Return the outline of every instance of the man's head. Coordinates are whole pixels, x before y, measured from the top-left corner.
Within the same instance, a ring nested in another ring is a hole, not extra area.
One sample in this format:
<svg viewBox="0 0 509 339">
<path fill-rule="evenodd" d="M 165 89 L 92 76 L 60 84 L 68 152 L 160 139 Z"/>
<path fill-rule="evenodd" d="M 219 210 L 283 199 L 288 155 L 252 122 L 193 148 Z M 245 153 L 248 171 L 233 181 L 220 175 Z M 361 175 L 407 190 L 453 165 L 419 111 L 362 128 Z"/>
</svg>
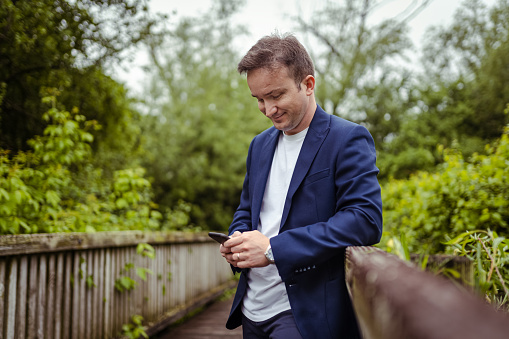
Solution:
<svg viewBox="0 0 509 339">
<path fill-rule="evenodd" d="M 310 125 L 316 109 L 314 94 L 315 82 L 313 64 L 307 52 L 294 36 L 279 37 L 274 35 L 259 40 L 250 50 L 237 66 L 240 73 L 247 73 L 247 82 L 252 94 L 258 101 L 258 107 L 263 114 L 271 120 L 276 128 L 288 134 L 295 134 L 301 132 Z"/>
<path fill-rule="evenodd" d="M 264 68 L 273 71 L 285 66 L 288 70 L 289 76 L 293 78 L 299 89 L 301 81 L 308 75 L 314 76 L 314 68 L 312 60 L 306 50 L 298 40 L 293 35 L 287 34 L 281 36 L 274 34 L 262 38 L 251 48 L 238 65 L 238 72 L 242 74 L 260 68 Z"/>
</svg>

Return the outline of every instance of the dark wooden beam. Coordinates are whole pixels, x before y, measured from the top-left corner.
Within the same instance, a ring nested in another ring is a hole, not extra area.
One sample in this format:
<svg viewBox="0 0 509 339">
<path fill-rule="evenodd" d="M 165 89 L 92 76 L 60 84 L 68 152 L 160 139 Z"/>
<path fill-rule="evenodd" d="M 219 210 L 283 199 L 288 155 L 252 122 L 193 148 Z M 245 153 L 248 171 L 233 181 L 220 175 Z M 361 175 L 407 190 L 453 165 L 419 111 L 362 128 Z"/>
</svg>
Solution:
<svg viewBox="0 0 509 339">
<path fill-rule="evenodd" d="M 509 339 L 509 315 L 497 311 L 468 289 L 439 276 L 421 270 L 412 264 L 401 260 L 397 257 L 373 247 L 348 247 L 346 253 L 346 280 L 361 330 L 365 339 L 478 339 L 482 338 L 499 339 Z"/>
</svg>

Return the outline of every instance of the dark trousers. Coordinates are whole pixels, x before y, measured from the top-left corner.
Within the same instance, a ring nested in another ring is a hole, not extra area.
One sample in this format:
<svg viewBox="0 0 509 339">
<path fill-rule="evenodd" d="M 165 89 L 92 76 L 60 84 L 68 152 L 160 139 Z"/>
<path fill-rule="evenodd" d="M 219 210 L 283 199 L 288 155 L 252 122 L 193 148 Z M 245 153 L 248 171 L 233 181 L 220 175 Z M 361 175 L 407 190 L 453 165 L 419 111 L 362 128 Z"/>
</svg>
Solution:
<svg viewBox="0 0 509 339">
<path fill-rule="evenodd" d="M 243 335 L 243 339 L 303 339 L 299 332 L 291 310 L 286 311 L 282 312 L 267 320 L 259 322 L 252 321 L 243 315 L 242 319 Z"/>
</svg>

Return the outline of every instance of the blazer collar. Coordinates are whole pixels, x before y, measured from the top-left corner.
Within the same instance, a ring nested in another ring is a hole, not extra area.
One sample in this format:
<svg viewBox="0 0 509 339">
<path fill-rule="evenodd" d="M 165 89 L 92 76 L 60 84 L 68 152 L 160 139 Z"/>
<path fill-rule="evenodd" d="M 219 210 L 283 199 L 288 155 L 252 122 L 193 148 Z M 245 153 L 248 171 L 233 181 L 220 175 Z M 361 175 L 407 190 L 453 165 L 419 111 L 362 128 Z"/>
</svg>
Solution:
<svg viewBox="0 0 509 339">
<path fill-rule="evenodd" d="M 330 129 L 330 123 L 331 119 L 330 115 L 323 110 L 318 104 L 315 113 L 310 125 L 302 146 L 292 177 L 286 198 L 281 223 L 281 227 L 283 227 L 288 216 L 293 196 L 305 177 L 322 144 Z"/>
<path fill-rule="evenodd" d="M 263 147 L 259 157 L 259 173 L 255 177 L 256 182 L 252 199 L 253 203 L 252 208 L 252 230 L 257 230 L 261 208 L 266 185 L 277 143 L 279 138 L 280 131 L 273 127 L 268 130 L 268 135 L 263 143 Z"/>
</svg>

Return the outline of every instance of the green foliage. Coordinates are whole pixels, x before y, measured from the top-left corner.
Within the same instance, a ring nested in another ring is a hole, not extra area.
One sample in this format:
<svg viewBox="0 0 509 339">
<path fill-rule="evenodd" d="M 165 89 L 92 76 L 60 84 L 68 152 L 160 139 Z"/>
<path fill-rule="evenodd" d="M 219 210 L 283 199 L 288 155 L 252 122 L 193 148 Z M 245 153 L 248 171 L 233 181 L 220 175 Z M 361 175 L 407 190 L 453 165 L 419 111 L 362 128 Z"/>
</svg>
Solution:
<svg viewBox="0 0 509 339">
<path fill-rule="evenodd" d="M 402 66 L 407 58 L 405 54 L 412 46 L 408 34 L 408 27 L 405 20 L 387 19 L 377 23 L 370 22 L 369 18 L 376 14 L 376 9 L 384 3 L 378 0 L 357 1 L 353 0 L 328 2 L 322 9 L 314 13 L 309 21 L 299 18 L 300 29 L 309 34 L 321 48 L 308 48 L 314 59 L 317 76 L 317 85 L 316 94 L 318 103 L 330 113 L 335 114 L 364 125 L 369 129 L 378 147 L 389 137 L 400 129 L 400 125 L 405 120 L 407 113 L 415 104 L 412 92 L 412 79 L 411 72 Z"/>
<path fill-rule="evenodd" d="M 507 233 L 509 220 L 509 126 L 501 137 L 493 146 L 487 145 L 486 150 L 487 155 L 474 154 L 470 162 L 466 162 L 458 150 L 444 150 L 444 164 L 439 167 L 436 173 L 421 172 L 406 180 L 391 180 L 383 186 L 382 192 L 384 204 L 384 220 L 387 237 L 405 235 L 411 252 L 428 252 L 433 253 L 444 250 L 443 240 L 444 234 L 456 234 L 475 229 L 491 230 L 500 233 Z"/>
<path fill-rule="evenodd" d="M 137 276 L 144 281 L 148 280 L 147 279 L 147 274 L 154 275 L 153 271 L 145 267 L 135 266 L 133 263 L 129 262 L 124 265 L 124 266 L 120 272 L 120 276 L 115 280 L 115 289 L 120 292 L 127 291 L 134 289 L 138 284 L 136 281 L 124 274 L 128 273 L 130 270 L 134 269 Z M 155 250 L 150 244 L 144 243 L 139 243 L 137 246 L 136 253 L 143 257 L 148 257 L 151 259 L 155 259 Z"/>
<path fill-rule="evenodd" d="M 509 308 L 509 240 L 490 230 L 476 230 L 462 233 L 453 239 L 445 242 L 449 251 L 453 251 L 454 254 L 469 257 L 475 264 L 475 279 L 476 285 L 489 302 L 499 308 Z"/>
<path fill-rule="evenodd" d="M 474 271 L 476 286 L 489 302 L 500 308 L 507 308 L 509 297 L 508 289 L 509 279 L 509 240 L 497 234 L 507 234 L 509 219 L 509 125 L 503 135 L 494 144 L 486 146 L 486 155 L 474 154 L 468 162 L 464 160 L 460 151 L 447 149 L 441 151 L 444 155 L 444 164 L 440 165 L 436 173 L 420 172 L 412 176 L 407 180 L 391 180 L 383 186 L 384 215 L 385 231 L 382 244 L 388 251 L 407 258 L 409 252 L 420 253 L 426 255 L 444 251 L 468 257 L 475 262 Z M 449 269 L 446 273 L 455 276 L 455 272 Z M 509 106 L 505 112 L 509 113 Z"/>
<path fill-rule="evenodd" d="M 114 286 L 116 290 L 122 293 L 122 292 L 132 290 L 139 284 L 131 278 L 127 276 L 121 276 L 115 280 L 115 282 Z"/>
<path fill-rule="evenodd" d="M 381 178 L 395 177 L 406 178 L 417 170 L 431 171 L 435 165 L 442 162 L 442 154 L 436 151 L 436 145 L 440 144 L 448 148 L 459 148 L 466 158 L 475 153 L 483 153 L 485 144 L 490 143 L 500 136 L 502 129 L 509 121 L 508 116 L 503 113 L 505 105 L 509 100 L 509 68 L 505 60 L 509 59 L 509 3 L 505 0 L 497 1 L 490 9 L 480 0 L 468 0 L 463 2 L 455 14 L 451 25 L 434 27 L 427 32 L 423 50 L 423 59 L 424 72 L 415 78 L 415 85 L 411 91 L 415 104 L 392 138 L 379 147 L 380 155 L 378 164 L 381 170 Z"/>
<path fill-rule="evenodd" d="M 90 148 L 89 143 L 92 139 L 92 135 L 79 126 L 84 122 L 84 117 L 75 110 L 72 113 L 56 110 L 54 98 L 45 100 L 53 103 L 49 111 L 44 115 L 45 120 L 49 121 L 50 125 L 46 128 L 42 137 L 37 137 L 28 143 L 34 148 L 33 152 L 20 152 L 10 159 L 8 151 L 2 149 L 0 157 L 0 228 L 1 234 L 12 233 L 32 233 L 54 231 L 54 225 L 59 219 L 59 215 L 63 212 L 61 191 L 71 183 L 71 178 L 69 172 L 69 165 L 82 162 L 90 155 Z M 86 124 L 85 128 L 90 127 L 93 123 Z"/>
<path fill-rule="evenodd" d="M 104 86 L 105 82 L 102 67 L 110 62 L 118 62 L 141 41 L 145 39 L 160 18 L 152 18 L 148 15 L 146 1 L 127 0 L 113 1 L 91 0 L 64 1 L 43 0 L 3 0 L 0 9 L 0 56 L 0 83 L 5 93 L 0 110 L 2 115 L 0 122 L 0 146 L 13 150 L 26 150 L 26 141 L 42 133 L 42 115 L 45 107 L 40 104 L 42 87 L 53 87 L 73 93 L 63 100 L 65 106 L 84 108 L 77 104 L 86 102 L 98 110 L 81 110 L 91 119 L 97 119 L 108 131 L 115 118 L 122 118 L 124 112 L 111 101 L 97 100 L 97 93 L 93 90 L 95 86 L 101 93 L 101 97 L 110 97 L 116 89 L 115 85 Z M 117 139 L 122 139 L 123 134 L 116 134 Z"/>
<path fill-rule="evenodd" d="M 121 292 L 132 290 L 139 284 L 136 281 L 129 277 L 125 275 L 120 275 L 115 281 L 115 282 L 114 286 L 117 291 L 123 293 Z M 134 264 L 128 262 L 124 266 L 120 272 L 120 274 L 128 273 L 131 269 L 135 268 Z"/>
<path fill-rule="evenodd" d="M 152 192 L 150 182 L 144 178 L 144 170 L 139 168 L 114 171 L 113 181 L 109 181 L 102 177 L 101 172 L 91 164 L 91 143 L 94 137 L 87 131 L 98 127 L 95 122 L 86 120 L 76 109 L 70 112 L 57 109 L 56 97 L 47 97 L 44 102 L 51 104 L 51 108 L 43 115 L 48 124 L 42 136 L 37 136 L 28 142 L 34 152 L 19 152 L 11 158 L 8 150 L 0 150 L 0 233 L 5 234 L 83 231 L 92 232 L 96 231 L 136 229 L 155 230 L 160 229 L 162 215 L 156 210 L 157 206 L 151 200 Z M 150 247 L 144 247 L 143 252 L 150 256 Z M 85 168 L 77 174 L 72 171 L 77 168 Z M 176 217 L 182 218 L 182 211 Z"/>
<path fill-rule="evenodd" d="M 153 275 L 153 271 L 147 268 L 141 267 L 136 267 L 136 272 L 137 276 L 141 278 L 144 281 L 148 280 L 147 279 L 147 273 L 151 275 Z"/>
<path fill-rule="evenodd" d="M 148 113 L 142 120 L 144 143 L 143 165 L 152 179 L 157 204 L 171 212 L 171 218 L 164 213 L 163 226 L 167 229 L 186 229 L 188 224 L 187 215 L 191 217 L 190 222 L 198 227 L 222 229 L 227 227 L 237 206 L 245 171 L 245 159 L 251 138 L 270 125 L 270 121 L 261 115 L 244 79 L 236 73 L 235 66 L 241 58 L 234 50 L 233 42 L 237 36 L 242 34 L 242 29 L 231 25 L 231 17 L 240 5 L 238 1 L 217 1 L 207 14 L 192 18 L 184 18 L 173 27 L 170 34 L 162 41 L 153 41 L 151 48 L 152 63 L 151 72 L 151 83 L 145 98 L 151 98 L 144 103 Z"/>
<path fill-rule="evenodd" d="M 88 288 L 92 288 L 97 287 L 97 286 L 94 281 L 93 275 L 88 275 L 86 279 L 86 283 Z"/>
<path fill-rule="evenodd" d="M 133 315 L 131 318 L 131 322 L 127 324 L 122 325 L 122 336 L 132 339 L 137 339 L 143 336 L 143 337 L 148 339 L 149 337 L 145 331 L 143 325 L 142 326 L 143 320 L 144 318 L 140 315 Z"/>
<path fill-rule="evenodd" d="M 150 259 L 154 259 L 155 257 L 155 250 L 150 244 L 144 243 L 139 243 L 137 246 L 136 252 L 140 255 L 145 257 L 149 257 Z"/>
</svg>

